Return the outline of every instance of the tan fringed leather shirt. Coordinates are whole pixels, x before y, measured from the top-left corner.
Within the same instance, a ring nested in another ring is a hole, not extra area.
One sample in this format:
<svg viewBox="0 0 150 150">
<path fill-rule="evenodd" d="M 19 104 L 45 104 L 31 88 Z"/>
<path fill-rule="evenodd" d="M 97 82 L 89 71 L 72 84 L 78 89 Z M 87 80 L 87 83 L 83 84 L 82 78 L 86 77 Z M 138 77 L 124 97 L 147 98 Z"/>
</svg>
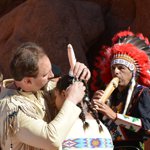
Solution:
<svg viewBox="0 0 150 150">
<path fill-rule="evenodd" d="M 65 101 L 64 105 L 56 117 L 52 121 L 48 121 L 51 117 L 49 112 L 47 111 L 49 107 L 43 97 L 44 93 L 43 91 L 40 91 L 35 94 L 28 92 L 24 92 L 6 88 L 8 82 L 13 82 L 13 80 L 8 80 L 3 83 L 4 87 L 0 95 L 0 144 L 3 150 L 9 150 L 12 146 L 12 150 L 57 150 L 62 143 L 72 126 L 77 119 L 81 111 L 76 105 L 69 101 Z M 51 94 L 47 100 L 51 101 Z M 53 84 L 49 83 L 49 87 Z"/>
</svg>

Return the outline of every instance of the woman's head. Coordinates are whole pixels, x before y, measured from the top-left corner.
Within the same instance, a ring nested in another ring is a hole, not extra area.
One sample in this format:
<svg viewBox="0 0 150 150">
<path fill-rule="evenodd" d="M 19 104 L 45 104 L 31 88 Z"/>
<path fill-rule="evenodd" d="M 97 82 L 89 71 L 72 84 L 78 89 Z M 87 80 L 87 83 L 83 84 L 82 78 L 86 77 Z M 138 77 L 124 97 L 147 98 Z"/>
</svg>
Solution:
<svg viewBox="0 0 150 150">
<path fill-rule="evenodd" d="M 76 80 L 74 77 L 67 75 L 62 76 L 58 81 L 55 89 L 55 103 L 58 110 L 60 110 L 60 109 L 62 106 L 65 100 L 66 96 L 65 97 L 66 93 L 66 89 Z M 91 102 L 89 100 L 85 99 L 85 101 L 84 99 L 82 104 L 82 102 L 77 105 L 81 108 L 81 111 L 82 109 L 80 116 L 78 117 L 82 120 L 83 124 L 84 131 L 87 127 L 88 129 L 89 124 L 86 121 L 86 114 L 87 112 L 91 112 L 91 114 L 96 121 L 97 121 L 100 131 L 101 129 L 100 121 L 99 121 L 97 112 L 93 109 Z M 86 89 L 87 94 L 88 96 L 88 90 Z M 84 84 L 86 84 L 85 82 Z"/>
<path fill-rule="evenodd" d="M 74 78 L 68 75 L 65 75 L 60 78 L 59 79 L 56 85 L 55 91 L 56 101 L 55 101 L 57 109 L 60 109 L 62 106 L 65 100 L 66 96 L 66 92 L 65 92 L 68 87 L 73 83 Z"/>
</svg>

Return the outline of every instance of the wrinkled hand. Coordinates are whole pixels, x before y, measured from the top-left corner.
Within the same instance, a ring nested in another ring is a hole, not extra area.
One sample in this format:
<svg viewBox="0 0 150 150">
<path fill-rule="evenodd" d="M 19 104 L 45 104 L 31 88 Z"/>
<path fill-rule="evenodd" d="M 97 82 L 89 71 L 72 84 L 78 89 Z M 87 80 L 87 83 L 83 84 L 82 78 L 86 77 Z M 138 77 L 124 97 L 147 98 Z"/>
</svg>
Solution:
<svg viewBox="0 0 150 150">
<path fill-rule="evenodd" d="M 67 88 L 66 93 L 66 99 L 71 101 L 76 104 L 77 104 L 82 101 L 83 98 L 85 94 L 85 85 L 84 87 L 83 82 L 79 81 L 77 81 L 75 82 Z"/>
<path fill-rule="evenodd" d="M 93 96 L 93 99 L 101 101 L 100 100 L 101 98 L 104 93 L 104 91 L 103 90 L 99 90 L 95 92 Z"/>
<path fill-rule="evenodd" d="M 90 79 L 91 75 L 90 70 L 82 63 L 78 62 L 77 61 L 73 71 L 73 75 L 77 78 L 79 79 L 88 81 Z"/>
<path fill-rule="evenodd" d="M 92 99 L 94 107 L 97 111 L 98 111 L 112 120 L 115 120 L 117 116 L 117 113 L 112 110 L 107 104 L 100 102 L 100 99 L 104 93 L 104 91 L 102 90 L 98 90 L 100 91 L 96 91 L 93 97 L 93 101 Z"/>
<path fill-rule="evenodd" d="M 100 101 L 93 101 L 95 109 L 103 114 L 112 120 L 115 120 L 117 116 L 117 115 L 107 104 L 99 102 Z"/>
</svg>

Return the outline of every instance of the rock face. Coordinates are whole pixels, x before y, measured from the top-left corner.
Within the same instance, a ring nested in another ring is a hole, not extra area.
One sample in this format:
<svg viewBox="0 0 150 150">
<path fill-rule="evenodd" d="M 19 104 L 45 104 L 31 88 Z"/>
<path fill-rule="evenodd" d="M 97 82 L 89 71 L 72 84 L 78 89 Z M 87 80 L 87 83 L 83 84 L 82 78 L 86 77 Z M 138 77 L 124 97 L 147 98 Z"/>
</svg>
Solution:
<svg viewBox="0 0 150 150">
<path fill-rule="evenodd" d="M 9 62 L 11 58 L 11 55 L 16 48 L 23 42 L 29 41 L 36 42 L 46 50 L 52 62 L 60 66 L 63 72 L 67 73 L 69 69 L 69 62 L 67 56 L 67 44 L 70 43 L 74 46 L 75 53 L 78 60 L 87 64 L 85 53 L 88 49 L 89 44 L 98 37 L 104 29 L 104 24 L 100 6 L 94 3 L 88 2 L 65 0 L 27 0 L 0 18 L 0 47 L 1 51 L 0 58 L 0 68 L 4 74 L 4 78 L 11 76 L 8 70 L 9 66 Z"/>
<path fill-rule="evenodd" d="M 144 35 L 149 37 L 150 33 L 150 24 L 149 15 L 150 0 L 144 0 L 141 1 L 133 0 L 64 0 L 13 0 L 13 2 L 9 0 L 4 0 L 0 2 L 0 8 L 4 8 L 0 12 L 0 51 L 1 49 L 0 58 L 0 69 L 4 75 L 4 78 L 10 77 L 9 66 L 10 59 L 13 52 L 22 42 L 32 41 L 37 43 L 44 48 L 47 52 L 52 62 L 53 63 L 61 67 L 63 73 L 67 73 L 69 69 L 69 64 L 67 56 L 67 44 L 70 43 L 73 45 L 77 59 L 78 60 L 87 64 L 92 71 L 92 64 L 95 57 L 100 48 L 104 44 L 110 44 L 112 35 L 118 31 L 130 28 L 132 31 L 139 32 L 143 32 Z"/>
</svg>

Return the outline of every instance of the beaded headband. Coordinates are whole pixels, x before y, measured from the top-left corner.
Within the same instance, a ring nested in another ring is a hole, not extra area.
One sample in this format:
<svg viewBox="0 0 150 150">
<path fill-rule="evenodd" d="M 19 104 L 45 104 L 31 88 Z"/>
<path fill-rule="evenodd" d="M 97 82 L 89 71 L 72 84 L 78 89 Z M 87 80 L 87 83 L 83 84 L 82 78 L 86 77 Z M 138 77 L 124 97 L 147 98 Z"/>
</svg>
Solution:
<svg viewBox="0 0 150 150">
<path fill-rule="evenodd" d="M 120 64 L 124 65 L 128 68 L 129 68 L 130 71 L 133 71 L 134 70 L 136 66 L 135 62 L 132 58 L 125 54 L 126 55 L 122 54 L 117 54 L 117 56 L 116 54 L 112 60 L 111 65 L 111 66 L 115 64 Z"/>
</svg>

